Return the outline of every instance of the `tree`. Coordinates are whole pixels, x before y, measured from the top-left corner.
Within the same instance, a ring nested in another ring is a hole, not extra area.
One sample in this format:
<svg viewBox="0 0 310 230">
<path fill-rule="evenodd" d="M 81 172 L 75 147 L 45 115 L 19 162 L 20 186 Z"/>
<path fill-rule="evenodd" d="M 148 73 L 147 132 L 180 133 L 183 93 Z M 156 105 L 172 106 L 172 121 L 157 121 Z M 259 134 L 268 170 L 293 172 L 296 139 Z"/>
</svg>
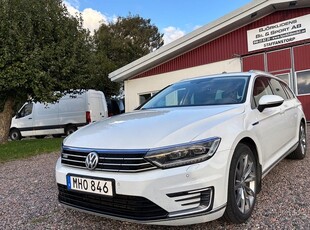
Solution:
<svg viewBox="0 0 310 230">
<path fill-rule="evenodd" d="M 88 32 L 82 28 L 82 19 L 78 17 L 74 17 L 70 16 L 67 10 L 63 5 L 61 0 L 0 0 L 0 143 L 6 143 L 15 104 L 25 101 L 30 98 L 35 101 L 46 102 L 56 101 L 63 93 L 72 89 L 78 89 L 86 86 L 86 81 L 89 76 L 88 64 L 91 47 Z M 56 90 L 60 94 L 55 94 Z"/>
<path fill-rule="evenodd" d="M 99 29 L 95 33 L 93 39 L 94 49 L 93 58 L 92 75 L 90 85 L 94 88 L 102 90 L 107 94 L 110 95 L 114 93 L 118 90 L 118 84 L 111 82 L 108 78 L 108 74 L 113 71 L 157 49 L 163 45 L 163 34 L 159 33 L 158 28 L 154 25 L 152 25 L 150 19 L 145 19 L 139 16 L 134 16 L 130 15 L 127 17 L 118 17 L 116 21 L 108 24 L 102 24 Z"/>
</svg>

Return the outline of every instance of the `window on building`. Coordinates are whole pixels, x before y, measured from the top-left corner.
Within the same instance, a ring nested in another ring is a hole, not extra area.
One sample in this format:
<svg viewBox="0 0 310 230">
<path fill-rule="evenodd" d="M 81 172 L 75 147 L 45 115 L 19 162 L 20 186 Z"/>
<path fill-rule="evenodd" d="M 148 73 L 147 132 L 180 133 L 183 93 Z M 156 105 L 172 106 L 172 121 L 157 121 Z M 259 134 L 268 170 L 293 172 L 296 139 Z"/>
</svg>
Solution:
<svg viewBox="0 0 310 230">
<path fill-rule="evenodd" d="M 143 103 L 144 103 L 154 95 L 156 94 L 156 92 L 152 92 L 150 93 L 140 94 L 139 97 L 139 101 L 141 106 Z"/>
<path fill-rule="evenodd" d="M 176 106 L 182 104 L 185 99 L 185 97 L 187 90 L 186 88 L 181 88 L 177 90 L 172 92 L 165 97 L 165 103 L 161 106 Z"/>
<path fill-rule="evenodd" d="M 310 94 L 310 70 L 305 71 L 299 72 L 296 73 L 297 79 L 297 89 L 298 95 Z"/>
<path fill-rule="evenodd" d="M 149 93 L 147 94 L 139 95 L 139 99 L 140 103 L 141 104 L 145 103 L 150 97 L 151 99 L 151 94 Z"/>
</svg>

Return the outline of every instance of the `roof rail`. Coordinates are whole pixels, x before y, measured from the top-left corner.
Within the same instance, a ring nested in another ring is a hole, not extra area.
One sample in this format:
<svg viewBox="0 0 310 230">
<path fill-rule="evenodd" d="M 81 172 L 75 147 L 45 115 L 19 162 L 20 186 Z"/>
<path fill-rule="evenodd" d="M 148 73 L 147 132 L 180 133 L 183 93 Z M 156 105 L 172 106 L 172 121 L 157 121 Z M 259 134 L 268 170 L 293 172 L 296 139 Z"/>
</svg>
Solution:
<svg viewBox="0 0 310 230">
<path fill-rule="evenodd" d="M 258 74 L 269 76 L 274 76 L 274 75 L 268 72 L 260 70 L 249 70 L 249 73 L 253 73 Z"/>
</svg>

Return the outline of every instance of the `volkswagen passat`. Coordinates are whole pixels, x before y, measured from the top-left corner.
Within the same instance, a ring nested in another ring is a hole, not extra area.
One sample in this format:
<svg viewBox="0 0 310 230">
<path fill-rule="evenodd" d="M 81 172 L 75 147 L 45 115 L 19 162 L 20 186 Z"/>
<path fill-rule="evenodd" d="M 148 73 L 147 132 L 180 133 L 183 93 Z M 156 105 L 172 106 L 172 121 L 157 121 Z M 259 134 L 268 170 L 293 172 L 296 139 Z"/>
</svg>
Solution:
<svg viewBox="0 0 310 230">
<path fill-rule="evenodd" d="M 66 206 L 117 219 L 149 224 L 184 225 L 209 221 L 223 216 L 226 220 L 236 223 L 243 223 L 251 216 L 260 187 L 262 178 L 284 157 L 303 159 L 306 153 L 306 121 L 301 104 L 293 93 L 284 82 L 266 73 L 252 71 L 245 73 L 222 74 L 181 81 L 164 89 L 139 108 L 133 112 L 109 118 L 82 128 L 64 140 L 60 157 L 56 166 L 56 176 L 59 192 L 59 201 Z"/>
</svg>

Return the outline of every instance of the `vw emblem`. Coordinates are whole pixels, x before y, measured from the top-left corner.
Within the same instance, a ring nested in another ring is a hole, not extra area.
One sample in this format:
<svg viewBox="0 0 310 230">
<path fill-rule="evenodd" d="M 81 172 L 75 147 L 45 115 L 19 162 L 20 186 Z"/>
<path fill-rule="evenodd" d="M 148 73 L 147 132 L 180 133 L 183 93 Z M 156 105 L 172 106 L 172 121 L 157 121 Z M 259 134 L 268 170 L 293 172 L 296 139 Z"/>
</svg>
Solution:
<svg viewBox="0 0 310 230">
<path fill-rule="evenodd" d="M 96 167 L 98 163 L 99 159 L 98 154 L 95 152 L 90 152 L 87 156 L 85 161 L 85 165 L 87 169 L 92 170 L 94 170 Z"/>
</svg>

